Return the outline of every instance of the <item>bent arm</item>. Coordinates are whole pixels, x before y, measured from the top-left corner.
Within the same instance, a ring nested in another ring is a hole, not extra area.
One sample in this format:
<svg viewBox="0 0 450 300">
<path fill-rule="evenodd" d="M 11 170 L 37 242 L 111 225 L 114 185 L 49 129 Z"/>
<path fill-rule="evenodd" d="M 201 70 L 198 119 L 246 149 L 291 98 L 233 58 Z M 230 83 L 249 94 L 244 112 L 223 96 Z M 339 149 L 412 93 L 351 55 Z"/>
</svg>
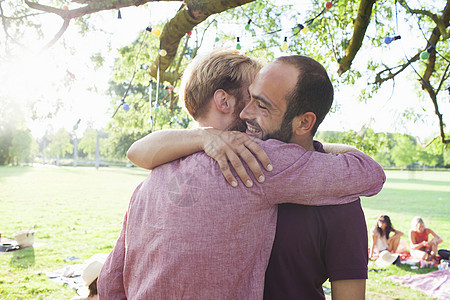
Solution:
<svg viewBox="0 0 450 300">
<path fill-rule="evenodd" d="M 398 230 L 394 230 L 396 229 L 392 230 L 394 231 L 394 235 L 392 237 L 396 236 L 400 236 L 400 237 L 404 235 L 403 232 L 402 232 Z"/>
<path fill-rule="evenodd" d="M 344 144 L 324 143 L 323 144 L 323 148 L 326 153 L 336 154 L 345 153 L 351 151 L 359 151 L 356 147 Z"/>
<path fill-rule="evenodd" d="M 431 229 L 429 229 L 429 233 L 433 235 L 433 237 L 437 239 L 438 243 L 444 242 L 442 241 L 444 240 Z"/>
<path fill-rule="evenodd" d="M 419 249 L 425 246 L 427 245 L 423 242 L 417 243 L 416 238 L 416 236 L 413 230 L 410 230 L 409 235 L 410 241 L 410 245 L 411 249 Z"/>
<path fill-rule="evenodd" d="M 331 294 L 333 300 L 365 300 L 366 279 L 353 279 L 351 280 L 340 280 L 331 282 Z"/>
<path fill-rule="evenodd" d="M 359 151 L 352 151 L 336 155 L 320 153 L 315 151 L 307 151 L 297 145 L 289 144 L 279 145 L 272 146 L 269 153 L 277 153 L 278 159 L 273 171 L 269 173 L 270 177 L 262 187 L 265 192 L 267 200 L 270 204 L 287 203 L 294 203 L 308 205 L 332 205 L 349 203 L 355 201 L 361 196 L 371 196 L 376 194 L 381 190 L 386 178 L 382 167 L 370 157 Z M 267 153 L 269 149 L 265 149 Z"/>
<path fill-rule="evenodd" d="M 151 133 L 137 141 L 133 143 L 127 152 L 127 158 L 136 166 L 151 170 L 156 167 L 180 158 L 203 150 L 201 135 L 201 129 L 172 129 L 168 130 L 162 130 Z"/>
<path fill-rule="evenodd" d="M 272 168 L 270 160 L 266 154 L 258 144 L 258 140 L 240 132 L 232 131 L 223 131 L 208 127 L 196 129 L 163 130 L 152 133 L 134 143 L 127 152 L 127 157 L 137 166 L 148 169 L 152 169 L 158 166 L 197 152 L 204 150 L 206 154 L 216 160 L 226 180 L 233 186 L 237 186 L 237 182 L 231 171 L 229 164 L 233 167 L 237 174 L 246 185 L 246 186 L 251 187 L 253 183 L 242 163 L 241 159 L 248 165 L 250 170 L 258 182 L 262 182 L 266 179 L 258 162 L 258 159 L 269 172 Z"/>
<path fill-rule="evenodd" d="M 369 254 L 369 258 L 373 258 L 374 249 L 377 242 L 378 237 L 376 235 L 372 235 L 372 243 L 371 245 Z"/>
</svg>

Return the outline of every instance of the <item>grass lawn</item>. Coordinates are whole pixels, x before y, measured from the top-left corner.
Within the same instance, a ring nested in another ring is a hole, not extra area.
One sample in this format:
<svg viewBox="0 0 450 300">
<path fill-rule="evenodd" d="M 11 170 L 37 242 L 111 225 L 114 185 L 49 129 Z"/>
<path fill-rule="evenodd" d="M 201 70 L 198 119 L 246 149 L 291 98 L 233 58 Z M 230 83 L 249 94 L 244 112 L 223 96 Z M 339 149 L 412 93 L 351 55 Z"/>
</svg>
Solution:
<svg viewBox="0 0 450 300">
<path fill-rule="evenodd" d="M 108 253 L 112 248 L 121 228 L 123 216 L 134 188 L 144 179 L 148 172 L 140 169 L 132 168 L 102 168 L 42 167 L 0 167 L 0 208 L 1 216 L 0 229 L 3 237 L 11 237 L 16 232 L 26 229 L 33 229 L 37 231 L 34 247 L 0 255 L 0 299 L 69 299 L 77 294 L 73 290 L 50 281 L 43 272 L 58 270 L 70 264 L 80 263 L 96 253 Z M 395 228 L 405 233 L 406 240 L 412 217 L 418 215 L 423 217 L 427 226 L 433 228 L 445 241 L 440 248 L 450 249 L 450 172 L 413 172 L 389 171 L 386 185 L 382 192 L 375 197 L 362 199 L 368 227 L 371 227 L 379 214 L 388 214 L 391 218 Z M 386 280 L 386 276 L 428 272 L 432 269 L 411 270 L 408 266 L 397 267 L 392 266 L 385 269 L 370 268 L 367 286 L 367 299 L 428 299 L 421 293 L 395 285 Z M 63 261 L 72 256 L 80 257 L 81 261 Z"/>
</svg>

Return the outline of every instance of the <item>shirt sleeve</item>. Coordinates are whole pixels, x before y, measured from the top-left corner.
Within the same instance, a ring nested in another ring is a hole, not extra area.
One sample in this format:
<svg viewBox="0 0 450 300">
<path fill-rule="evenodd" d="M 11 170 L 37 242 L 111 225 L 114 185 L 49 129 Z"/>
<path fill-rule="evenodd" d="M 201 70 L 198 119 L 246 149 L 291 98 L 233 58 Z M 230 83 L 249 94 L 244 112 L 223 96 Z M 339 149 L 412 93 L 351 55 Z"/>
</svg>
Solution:
<svg viewBox="0 0 450 300">
<path fill-rule="evenodd" d="M 380 191 L 386 179 L 385 174 L 381 166 L 366 154 L 358 151 L 352 151 L 337 155 L 322 153 L 315 151 L 307 151 L 296 144 L 271 143 L 262 145 L 266 152 L 274 154 L 271 158 L 274 170 L 266 173 L 266 182 L 262 184 L 267 200 L 270 204 L 289 203 L 318 206 L 323 205 L 333 205 L 349 203 L 357 200 L 361 196 L 373 196 Z"/>
<path fill-rule="evenodd" d="M 372 226 L 370 230 L 370 234 L 371 236 L 375 236 L 379 235 L 379 233 L 377 229 L 378 228 L 374 226 L 373 227 Z"/>
<path fill-rule="evenodd" d="M 127 212 L 124 217 L 121 231 L 118 239 L 112 251 L 109 255 L 103 266 L 98 278 L 98 291 L 99 299 L 115 300 L 118 299 L 127 299 L 124 284 L 124 269 L 125 253 L 126 249 L 125 245 L 128 220 L 128 212 L 142 184 L 141 182 L 135 190 L 131 198 Z"/>
<path fill-rule="evenodd" d="M 99 275 L 98 280 L 98 291 L 99 299 L 126 299 L 126 296 L 123 281 L 123 272 L 125 252 L 125 236 L 127 220 L 127 214 L 125 214 L 121 232 L 115 246 L 105 262 Z"/>
</svg>

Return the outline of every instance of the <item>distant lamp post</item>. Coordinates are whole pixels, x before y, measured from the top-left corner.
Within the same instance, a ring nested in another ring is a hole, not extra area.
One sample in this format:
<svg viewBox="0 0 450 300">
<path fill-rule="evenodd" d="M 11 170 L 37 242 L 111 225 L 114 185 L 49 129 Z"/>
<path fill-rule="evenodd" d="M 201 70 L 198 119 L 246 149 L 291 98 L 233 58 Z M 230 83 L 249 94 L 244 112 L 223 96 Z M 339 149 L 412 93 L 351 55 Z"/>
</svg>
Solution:
<svg viewBox="0 0 450 300">
<path fill-rule="evenodd" d="M 81 121 L 81 119 L 78 119 L 77 123 L 73 126 L 74 136 L 74 142 L 73 159 L 73 166 L 76 167 L 77 167 L 77 160 L 78 144 L 78 140 L 76 132 Z"/>
</svg>

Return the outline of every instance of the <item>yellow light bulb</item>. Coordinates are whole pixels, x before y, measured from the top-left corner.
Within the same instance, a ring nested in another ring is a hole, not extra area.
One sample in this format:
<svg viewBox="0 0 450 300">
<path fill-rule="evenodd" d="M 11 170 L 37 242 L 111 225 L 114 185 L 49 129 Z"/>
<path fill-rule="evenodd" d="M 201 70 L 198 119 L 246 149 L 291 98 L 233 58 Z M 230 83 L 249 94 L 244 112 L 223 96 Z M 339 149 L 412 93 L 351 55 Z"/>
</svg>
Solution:
<svg viewBox="0 0 450 300">
<path fill-rule="evenodd" d="M 161 30 L 159 29 L 152 29 L 151 33 L 152 32 L 156 37 L 159 37 L 161 33 Z"/>
<path fill-rule="evenodd" d="M 160 55 L 164 57 L 165 56 L 167 55 L 167 51 L 164 49 L 160 49 L 159 51 Z"/>
<path fill-rule="evenodd" d="M 309 31 L 307 27 L 305 27 L 302 29 L 300 30 L 304 33 L 307 33 Z"/>
<path fill-rule="evenodd" d="M 281 48 L 283 51 L 284 51 L 288 49 L 288 46 L 286 41 L 285 40 Z"/>
</svg>

